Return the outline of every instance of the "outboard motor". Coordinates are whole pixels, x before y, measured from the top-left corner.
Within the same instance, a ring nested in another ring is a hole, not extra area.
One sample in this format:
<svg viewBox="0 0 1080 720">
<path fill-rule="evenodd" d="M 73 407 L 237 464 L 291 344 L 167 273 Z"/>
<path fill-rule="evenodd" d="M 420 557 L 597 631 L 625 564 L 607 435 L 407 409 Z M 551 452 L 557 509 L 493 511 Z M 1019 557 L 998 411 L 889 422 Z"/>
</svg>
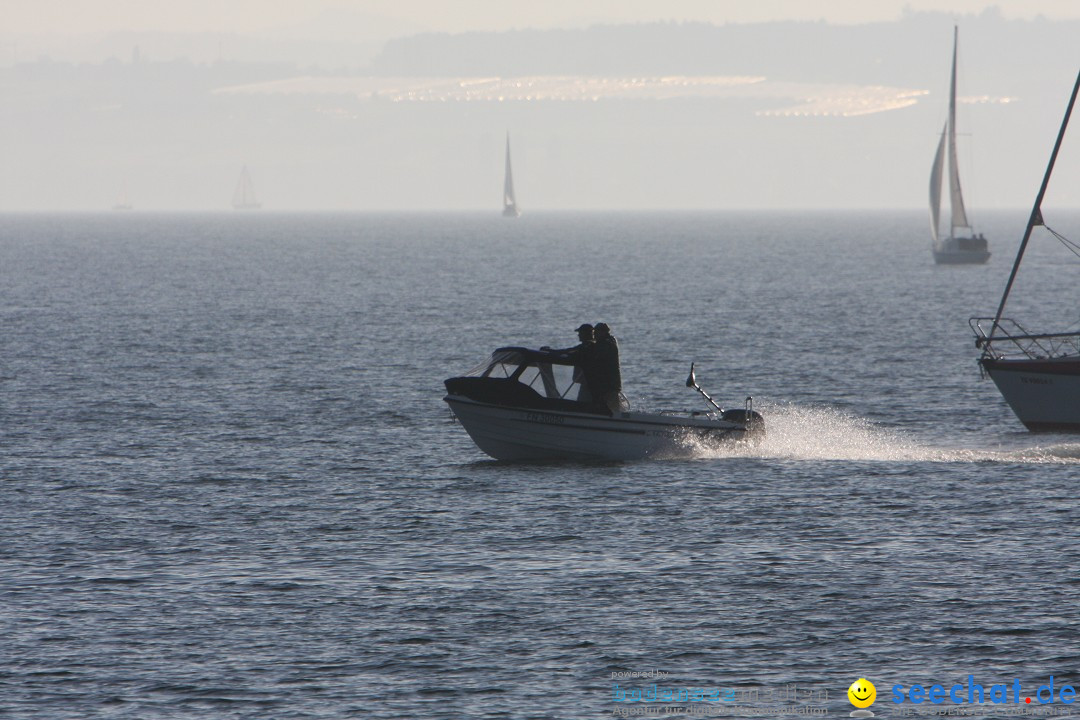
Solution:
<svg viewBox="0 0 1080 720">
<path fill-rule="evenodd" d="M 748 398 L 749 403 L 746 409 L 735 409 L 725 410 L 721 416 L 723 420 L 742 424 L 746 428 L 747 434 L 747 439 L 758 442 L 764 439 L 766 435 L 766 429 L 764 419 L 762 415 L 752 409 L 752 400 Z"/>
<path fill-rule="evenodd" d="M 722 420 L 742 424 L 746 431 L 748 440 L 759 442 L 765 438 L 765 423 L 762 415 L 753 410 L 753 396 L 747 396 L 745 409 L 736 409 L 724 410 L 697 384 L 694 369 L 694 364 L 692 362 L 689 375 L 686 381 L 686 386 L 697 390 L 718 413 Z"/>
</svg>

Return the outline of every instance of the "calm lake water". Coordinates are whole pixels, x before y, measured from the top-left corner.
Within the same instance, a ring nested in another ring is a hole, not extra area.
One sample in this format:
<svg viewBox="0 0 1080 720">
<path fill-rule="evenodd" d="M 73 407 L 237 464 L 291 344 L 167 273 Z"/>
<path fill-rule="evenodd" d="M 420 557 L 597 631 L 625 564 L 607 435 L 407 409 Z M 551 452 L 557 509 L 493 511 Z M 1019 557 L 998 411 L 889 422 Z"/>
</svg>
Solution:
<svg viewBox="0 0 1080 720">
<path fill-rule="evenodd" d="M 877 716 L 898 716 L 892 686 L 1021 683 L 1025 697 L 1047 682 L 1079 685 L 1080 437 L 1027 434 L 978 367 L 968 317 L 994 314 L 1027 214 L 990 215 L 981 226 L 995 255 L 985 267 L 936 267 L 931 261 L 925 213 L 527 214 L 515 222 L 480 214 L 354 215 L 0 215 L 0 453 L 0 628 L 0 716 L 14 718 L 566 718 L 606 716 L 644 704 L 620 703 L 615 688 L 735 688 L 745 706 L 771 713 L 796 704 L 847 717 L 847 687 L 861 676 L 878 686 Z M 620 340 L 625 392 L 635 407 L 705 409 L 701 398 L 682 384 L 693 360 L 700 384 L 726 406 L 753 395 L 769 426 L 762 446 L 703 452 L 690 459 L 620 464 L 513 465 L 494 462 L 478 451 L 444 405 L 442 380 L 473 367 L 498 345 L 572 346 L 577 324 L 603 320 Z M 1040 239 L 1023 270 L 1009 314 L 1051 331 L 1076 322 L 1075 258 Z M 1080 216 L 1047 216 L 1054 228 L 1080 239 Z M 666 672 L 658 680 L 612 673 Z M 807 696 L 771 692 L 796 685 Z"/>
</svg>

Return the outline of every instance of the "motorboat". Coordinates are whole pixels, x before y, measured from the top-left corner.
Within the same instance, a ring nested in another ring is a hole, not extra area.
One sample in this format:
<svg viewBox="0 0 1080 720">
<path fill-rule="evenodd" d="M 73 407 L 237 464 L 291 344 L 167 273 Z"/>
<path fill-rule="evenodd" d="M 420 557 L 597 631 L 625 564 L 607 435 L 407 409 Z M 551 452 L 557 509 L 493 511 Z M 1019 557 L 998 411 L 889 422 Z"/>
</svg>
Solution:
<svg viewBox="0 0 1080 720">
<path fill-rule="evenodd" d="M 692 366 L 686 385 L 697 390 L 710 404 L 709 410 L 644 412 L 627 409 L 614 411 L 590 399 L 571 358 L 565 352 L 521 347 L 496 348 L 489 359 L 465 375 L 445 380 L 445 401 L 480 450 L 499 461 L 583 460 L 588 461 L 624 461 L 689 455 L 696 448 L 734 442 L 756 441 L 764 437 L 765 424 L 761 415 L 752 409 L 753 397 L 748 397 L 743 408 L 723 410 L 697 383 Z"/>
<path fill-rule="evenodd" d="M 1002 317 L 1027 246 L 1036 227 L 1041 227 L 1075 254 L 1080 254 L 1080 245 L 1049 227 L 1045 221 L 1042 204 L 1080 87 L 1079 72 L 1057 138 L 996 314 L 993 318 L 970 318 L 969 323 L 976 336 L 976 345 L 982 352 L 979 362 L 982 371 L 992 379 L 1006 401 L 1022 423 L 1031 431 L 1053 431 L 1080 432 L 1080 332 L 1073 330 L 1054 332 L 1033 332 L 1012 318 Z"/>
</svg>

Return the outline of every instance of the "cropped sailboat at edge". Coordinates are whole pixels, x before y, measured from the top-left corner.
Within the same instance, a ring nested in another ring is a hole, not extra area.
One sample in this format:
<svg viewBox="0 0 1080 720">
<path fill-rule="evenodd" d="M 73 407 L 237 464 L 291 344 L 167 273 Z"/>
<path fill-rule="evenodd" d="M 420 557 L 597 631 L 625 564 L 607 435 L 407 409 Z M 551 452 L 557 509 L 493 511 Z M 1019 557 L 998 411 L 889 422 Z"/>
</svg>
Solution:
<svg viewBox="0 0 1080 720">
<path fill-rule="evenodd" d="M 504 205 L 503 212 L 503 217 L 519 217 L 521 213 L 517 206 L 514 190 L 511 167 L 510 146 L 509 135 L 507 132 L 506 145 L 506 154 L 504 188 L 504 197 L 503 201 Z"/>
<path fill-rule="evenodd" d="M 235 189 L 232 204 L 234 209 L 242 210 L 259 209 L 263 206 L 256 198 L 250 174 L 246 165 L 244 165 Z"/>
<path fill-rule="evenodd" d="M 982 234 L 974 233 L 967 217 L 961 190 L 957 160 L 956 139 L 956 77 L 958 29 L 954 27 L 954 44 L 951 75 L 948 117 L 937 148 L 931 172 L 929 194 L 931 219 L 932 251 L 937 264 L 960 264 L 985 263 L 990 256 L 985 239 Z M 943 170 L 946 164 L 946 153 L 948 157 L 948 178 L 951 212 L 950 229 L 947 237 L 940 237 L 940 214 Z"/>
<path fill-rule="evenodd" d="M 1028 243 L 1036 226 L 1042 226 L 1075 254 L 1080 255 L 1080 246 L 1045 225 L 1041 206 L 1080 87 L 1080 73 L 1078 73 L 1065 115 L 1011 272 L 994 318 L 970 318 L 969 323 L 976 335 L 976 344 L 982 351 L 979 363 L 983 371 L 990 376 L 1013 411 L 1029 430 L 1080 432 L 1080 332 L 1032 333 L 1015 321 L 1002 315 Z"/>
</svg>

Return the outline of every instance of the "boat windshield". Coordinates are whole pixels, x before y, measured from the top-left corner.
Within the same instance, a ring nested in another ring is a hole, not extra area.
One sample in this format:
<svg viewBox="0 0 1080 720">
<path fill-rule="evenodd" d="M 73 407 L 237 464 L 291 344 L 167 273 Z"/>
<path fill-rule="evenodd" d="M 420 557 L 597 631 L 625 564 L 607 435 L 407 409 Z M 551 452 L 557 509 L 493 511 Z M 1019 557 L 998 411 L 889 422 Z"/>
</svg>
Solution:
<svg viewBox="0 0 1080 720">
<path fill-rule="evenodd" d="M 512 379 L 531 388 L 543 397 L 579 400 L 582 388 L 576 377 L 575 367 L 565 354 L 547 350 L 538 350 L 516 347 L 504 347 L 494 351 L 489 359 L 467 373 L 466 377 L 484 377 Z"/>
</svg>

